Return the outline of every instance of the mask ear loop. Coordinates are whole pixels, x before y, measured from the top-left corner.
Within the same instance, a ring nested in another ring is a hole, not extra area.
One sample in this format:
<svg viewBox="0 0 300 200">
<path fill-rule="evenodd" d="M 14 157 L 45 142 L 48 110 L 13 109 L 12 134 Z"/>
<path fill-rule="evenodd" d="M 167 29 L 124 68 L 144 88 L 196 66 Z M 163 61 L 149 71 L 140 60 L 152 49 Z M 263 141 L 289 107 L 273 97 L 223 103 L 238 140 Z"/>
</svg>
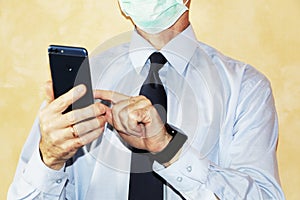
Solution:
<svg viewBox="0 0 300 200">
<path fill-rule="evenodd" d="M 188 10 L 190 9 L 187 7 L 187 3 L 191 0 L 187 0 L 184 4 L 184 5 L 187 9 Z"/>
<path fill-rule="evenodd" d="M 185 7 L 189 1 L 190 0 L 188 0 L 184 3 Z"/>
</svg>

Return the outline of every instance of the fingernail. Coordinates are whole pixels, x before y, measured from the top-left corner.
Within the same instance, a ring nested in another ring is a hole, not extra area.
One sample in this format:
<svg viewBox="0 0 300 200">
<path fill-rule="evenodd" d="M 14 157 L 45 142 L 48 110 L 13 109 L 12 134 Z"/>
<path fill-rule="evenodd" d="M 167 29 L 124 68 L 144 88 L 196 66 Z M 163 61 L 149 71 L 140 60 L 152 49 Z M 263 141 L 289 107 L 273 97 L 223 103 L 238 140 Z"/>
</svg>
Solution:
<svg viewBox="0 0 300 200">
<path fill-rule="evenodd" d="M 79 85 L 79 87 L 78 85 L 76 89 L 77 93 L 79 93 L 80 94 L 84 92 L 85 88 L 85 86 L 83 85 Z"/>
</svg>

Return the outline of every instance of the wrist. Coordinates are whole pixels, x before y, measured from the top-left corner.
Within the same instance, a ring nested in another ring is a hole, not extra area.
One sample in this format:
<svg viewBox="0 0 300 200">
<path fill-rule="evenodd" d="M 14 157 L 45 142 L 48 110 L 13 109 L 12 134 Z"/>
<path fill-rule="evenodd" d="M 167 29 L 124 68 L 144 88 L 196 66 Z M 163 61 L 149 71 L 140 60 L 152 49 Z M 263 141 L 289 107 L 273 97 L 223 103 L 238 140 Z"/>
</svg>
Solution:
<svg viewBox="0 0 300 200">
<path fill-rule="evenodd" d="M 166 134 L 169 135 L 168 139 L 164 146 L 157 152 L 151 151 L 152 154 L 151 155 L 152 159 L 162 164 L 169 163 L 170 163 L 172 159 L 172 162 L 174 157 L 178 157 L 180 155 L 180 151 L 182 148 L 188 137 L 179 130 L 172 126 L 168 124 L 166 124 L 165 127 Z"/>
<path fill-rule="evenodd" d="M 162 131 L 162 135 L 161 133 L 157 140 L 157 141 L 152 144 L 155 144 L 154 147 L 150 148 L 149 152 L 152 154 L 156 154 L 164 150 L 172 139 L 173 139 L 173 136 L 168 133 L 165 127 L 164 127 Z"/>
<path fill-rule="evenodd" d="M 40 149 L 39 148 L 40 157 L 42 162 L 49 168 L 55 170 L 60 170 L 65 164 L 65 162 L 55 162 L 54 159 L 47 159 L 46 156 L 45 157 Z"/>
</svg>

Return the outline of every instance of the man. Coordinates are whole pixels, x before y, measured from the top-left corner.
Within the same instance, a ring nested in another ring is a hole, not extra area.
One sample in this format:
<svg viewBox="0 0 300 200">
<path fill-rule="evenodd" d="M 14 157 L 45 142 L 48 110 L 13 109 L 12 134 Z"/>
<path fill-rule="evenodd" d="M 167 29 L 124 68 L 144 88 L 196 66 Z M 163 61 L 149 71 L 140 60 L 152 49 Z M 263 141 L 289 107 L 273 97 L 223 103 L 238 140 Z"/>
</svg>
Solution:
<svg viewBox="0 0 300 200">
<path fill-rule="evenodd" d="M 86 108 L 62 114 L 65 109 L 85 93 L 85 87 L 81 85 L 74 88 L 54 101 L 51 83 L 46 88 L 47 99 L 40 112 L 22 152 L 15 177 L 8 194 L 8 199 L 199 199 L 285 199 L 279 183 L 276 155 L 276 146 L 278 137 L 276 113 L 270 86 L 266 78 L 250 66 L 226 57 L 214 49 L 204 44 L 197 42 L 188 18 L 190 1 L 172 0 L 164 1 L 144 0 L 118 0 L 124 14 L 131 18 L 136 27 L 129 44 L 120 45 L 94 57 L 91 61 L 93 84 L 95 88 L 95 98 L 112 102 L 110 107 L 98 102 Z M 151 75 L 150 84 L 155 85 L 150 90 L 160 88 L 156 81 L 162 82 L 165 93 L 150 95 L 149 90 L 144 91 L 145 83 Z M 138 160 L 139 168 L 133 168 L 139 156 L 145 161 Z M 158 63 L 159 69 L 153 70 L 153 63 Z M 154 190 L 156 184 L 164 190 Z M 148 185 L 148 178 L 152 179 L 153 184 Z M 162 98 L 166 103 L 155 102 Z M 151 163 L 143 164 L 148 157 Z"/>
</svg>

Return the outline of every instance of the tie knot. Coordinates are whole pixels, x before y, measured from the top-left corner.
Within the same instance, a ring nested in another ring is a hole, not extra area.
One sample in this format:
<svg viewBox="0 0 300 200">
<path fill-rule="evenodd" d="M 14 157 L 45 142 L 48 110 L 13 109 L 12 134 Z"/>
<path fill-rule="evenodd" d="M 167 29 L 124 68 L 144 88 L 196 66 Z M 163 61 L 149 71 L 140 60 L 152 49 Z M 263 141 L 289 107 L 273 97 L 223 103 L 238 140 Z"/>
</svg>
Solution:
<svg viewBox="0 0 300 200">
<path fill-rule="evenodd" d="M 150 59 L 151 63 L 154 64 L 164 65 L 167 61 L 165 57 L 159 52 L 153 52 L 155 53 L 151 54 Z"/>
</svg>

